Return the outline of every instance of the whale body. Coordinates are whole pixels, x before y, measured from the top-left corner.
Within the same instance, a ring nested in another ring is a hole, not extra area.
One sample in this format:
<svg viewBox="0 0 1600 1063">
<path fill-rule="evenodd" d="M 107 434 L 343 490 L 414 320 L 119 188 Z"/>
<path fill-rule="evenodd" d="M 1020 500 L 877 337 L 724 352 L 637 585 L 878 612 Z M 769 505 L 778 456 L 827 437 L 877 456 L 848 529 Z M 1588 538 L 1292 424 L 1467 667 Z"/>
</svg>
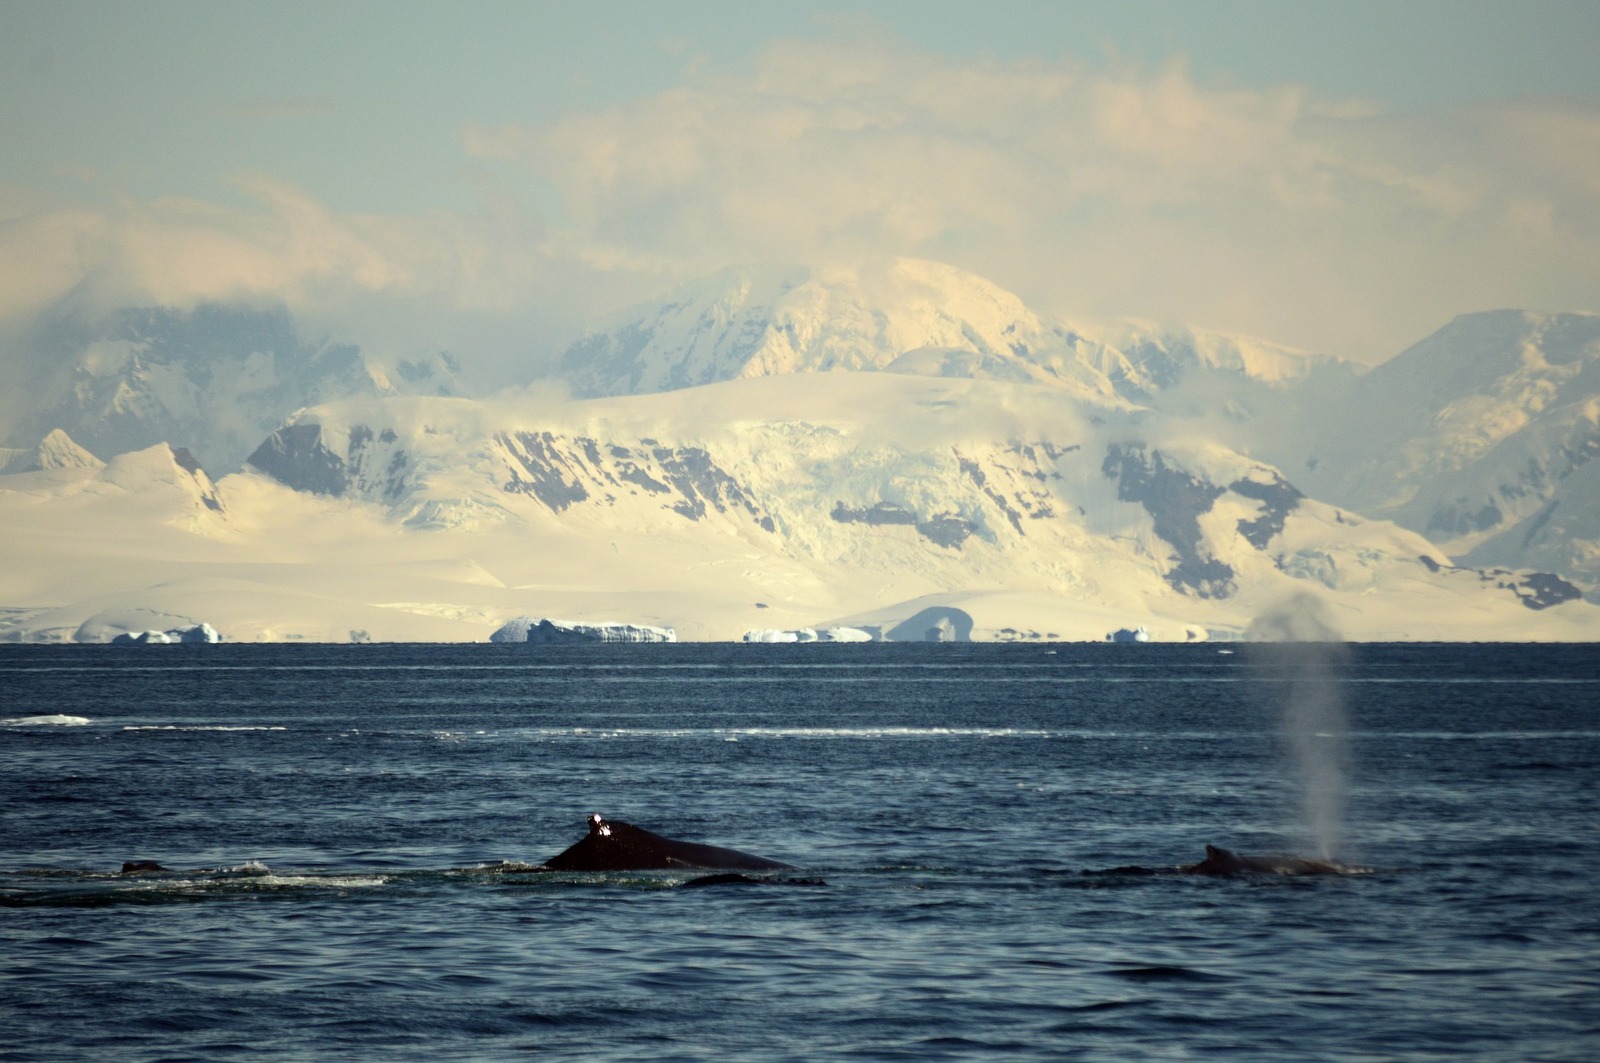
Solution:
<svg viewBox="0 0 1600 1063">
<path fill-rule="evenodd" d="M 1351 875 L 1372 873 L 1372 868 L 1304 857 L 1290 854 L 1242 855 L 1220 847 L 1206 845 L 1205 860 L 1192 864 L 1163 867 L 1127 866 L 1084 873 L 1098 875 L 1192 875 L 1223 878 L 1250 875 L 1306 876 L 1317 875 Z"/>
<path fill-rule="evenodd" d="M 1177 868 L 1180 873 L 1221 877 L 1245 874 L 1305 875 L 1341 875 L 1366 872 L 1366 868 L 1286 854 L 1272 854 L 1261 856 L 1248 856 L 1236 854 L 1224 848 L 1206 845 L 1206 858 L 1198 863 Z"/>
<path fill-rule="evenodd" d="M 542 871 L 627 871 L 687 869 L 745 871 L 795 870 L 793 865 L 728 848 L 670 839 L 625 822 L 605 819 L 597 813 L 588 817 L 588 833 L 585 838 L 539 866 Z"/>
<path fill-rule="evenodd" d="M 160 873 L 169 870 L 157 862 L 152 860 L 124 861 L 120 873 L 124 875 L 148 873 Z"/>
</svg>

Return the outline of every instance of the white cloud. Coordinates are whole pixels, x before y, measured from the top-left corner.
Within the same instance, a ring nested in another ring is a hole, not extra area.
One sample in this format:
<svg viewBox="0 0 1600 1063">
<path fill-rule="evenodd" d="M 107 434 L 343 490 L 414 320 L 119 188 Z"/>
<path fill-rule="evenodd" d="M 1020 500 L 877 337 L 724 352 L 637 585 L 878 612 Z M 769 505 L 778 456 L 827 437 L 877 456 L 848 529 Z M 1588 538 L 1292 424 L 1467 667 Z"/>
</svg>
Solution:
<svg viewBox="0 0 1600 1063">
<path fill-rule="evenodd" d="M 1160 68 L 950 60 L 873 45 L 790 43 L 771 48 L 750 76 L 703 78 L 656 96 L 542 127 L 469 128 L 467 150 L 480 158 L 515 161 L 556 186 L 578 236 L 676 261 L 689 273 L 737 261 L 903 253 L 951 259 L 1059 309 L 1092 315 L 1144 314 L 1266 334 L 1293 343 L 1367 358 L 1382 357 L 1458 312 L 1498 305 L 1594 305 L 1594 288 L 1572 278 L 1600 276 L 1593 226 L 1600 215 L 1597 115 L 1592 108 L 1513 107 L 1444 116 L 1386 114 L 1368 101 L 1321 101 L 1295 85 L 1264 90 L 1198 84 L 1180 61 Z"/>
<path fill-rule="evenodd" d="M 478 210 L 408 215 L 347 214 L 335 211 L 300 189 L 263 175 L 239 181 L 251 199 L 240 206 L 172 198 L 141 202 L 124 196 L 96 206 L 70 206 L 0 189 L 0 382 L 36 316 L 66 298 L 80 311 L 98 312 L 122 306 L 157 305 L 186 308 L 209 300 L 284 304 L 294 312 L 303 332 L 358 344 L 381 359 L 411 358 L 448 350 L 462 360 L 469 379 L 485 387 L 524 382 L 539 373 L 597 312 L 650 295 L 661 283 L 661 266 L 642 260 L 637 251 L 549 233 L 537 215 L 511 197 L 495 197 L 492 181 L 480 181 Z"/>
<path fill-rule="evenodd" d="M 5 280 L 0 314 L 22 314 L 75 289 L 94 302 L 152 301 L 181 307 L 205 300 L 244 297 L 289 298 L 322 281 L 369 288 L 398 282 L 401 273 L 360 236 L 357 226 L 337 220 L 288 188 L 257 181 L 253 188 L 262 198 L 262 209 L 238 209 L 192 199 L 160 199 L 146 202 L 120 197 L 108 206 L 19 212 L 0 225 L 0 266 Z M 31 279 L 26 285 L 13 282 L 22 276 Z"/>
<path fill-rule="evenodd" d="M 477 208 L 410 216 L 340 213 L 284 180 L 260 175 L 240 180 L 253 202 L 240 206 L 176 198 L 79 206 L 0 188 L 0 322 L 20 319 L 73 289 L 112 302 L 271 298 L 334 324 L 352 304 L 401 334 L 421 320 L 442 334 L 451 318 L 501 321 L 510 346 L 541 328 L 546 346 L 595 311 L 644 296 L 678 278 L 741 263 L 911 255 L 947 261 L 991 277 L 1040 309 L 1087 317 L 1137 316 L 1177 320 L 1371 360 L 1387 356 L 1461 312 L 1505 305 L 1593 309 L 1600 300 L 1600 113 L 1588 105 L 1521 102 L 1446 114 L 1392 114 L 1365 100 L 1321 100 L 1294 84 L 1265 89 L 1198 83 L 1180 60 L 1154 70 L 1121 63 L 955 60 L 882 44 L 777 43 L 742 76 L 697 74 L 670 91 L 540 126 L 466 127 L 463 137 Z"/>
</svg>

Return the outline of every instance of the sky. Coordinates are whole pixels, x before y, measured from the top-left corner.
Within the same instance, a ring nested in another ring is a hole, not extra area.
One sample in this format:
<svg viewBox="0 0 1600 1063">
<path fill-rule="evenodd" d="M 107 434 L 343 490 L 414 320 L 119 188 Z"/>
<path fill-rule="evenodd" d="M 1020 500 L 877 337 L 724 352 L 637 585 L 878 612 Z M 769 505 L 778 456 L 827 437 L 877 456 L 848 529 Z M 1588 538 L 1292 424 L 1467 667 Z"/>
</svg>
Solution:
<svg viewBox="0 0 1600 1063">
<path fill-rule="evenodd" d="M 399 357 L 441 347 L 516 375 L 625 306 L 730 265 L 852 262 L 899 254 L 947 261 L 1017 292 L 1036 312 L 1090 322 L 1132 317 L 1242 333 L 1368 363 L 1384 360 L 1463 313 L 1496 308 L 1600 311 L 1600 3 L 1461 0 L 953 2 L 628 3 L 101 0 L 0 0 L 0 342 L 64 300 L 95 306 L 280 301 L 331 336 Z"/>
</svg>

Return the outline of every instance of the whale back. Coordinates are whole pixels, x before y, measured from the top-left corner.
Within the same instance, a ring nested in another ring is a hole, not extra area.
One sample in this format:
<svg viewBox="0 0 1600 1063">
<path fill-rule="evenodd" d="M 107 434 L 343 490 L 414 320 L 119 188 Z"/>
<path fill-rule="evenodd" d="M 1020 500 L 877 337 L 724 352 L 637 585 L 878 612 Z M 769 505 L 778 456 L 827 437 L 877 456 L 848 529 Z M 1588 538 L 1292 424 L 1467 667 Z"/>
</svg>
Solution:
<svg viewBox="0 0 1600 1063">
<path fill-rule="evenodd" d="M 1180 869 L 1186 873 L 1202 875 L 1224 876 L 1244 874 L 1305 875 L 1343 875 L 1367 873 L 1369 868 L 1287 854 L 1270 854 L 1262 856 L 1241 855 L 1220 847 L 1205 845 L 1206 857 L 1202 862 Z"/>
<path fill-rule="evenodd" d="M 589 817 L 587 836 L 540 866 L 547 871 L 617 871 L 695 869 L 730 870 L 793 870 L 793 865 L 728 848 L 671 839 L 622 821 L 608 820 L 596 814 Z"/>
<path fill-rule="evenodd" d="M 134 861 L 125 861 L 122 866 L 121 873 L 125 875 L 166 872 L 166 868 L 154 860 L 136 860 Z"/>
</svg>

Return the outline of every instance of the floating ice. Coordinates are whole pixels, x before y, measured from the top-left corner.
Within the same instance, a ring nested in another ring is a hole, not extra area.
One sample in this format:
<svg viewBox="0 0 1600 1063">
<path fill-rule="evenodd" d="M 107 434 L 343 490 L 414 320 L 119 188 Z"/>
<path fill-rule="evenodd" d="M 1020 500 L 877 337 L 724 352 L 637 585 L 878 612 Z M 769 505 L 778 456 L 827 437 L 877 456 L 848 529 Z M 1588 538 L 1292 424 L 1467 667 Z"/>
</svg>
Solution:
<svg viewBox="0 0 1600 1063">
<path fill-rule="evenodd" d="M 208 623 L 199 624 L 162 631 L 155 630 L 134 632 L 125 632 L 117 635 L 109 641 L 114 645 L 182 644 L 208 644 L 221 642 L 221 638 L 217 630 Z"/>
<path fill-rule="evenodd" d="M 874 640 L 873 634 L 865 630 L 853 627 L 835 627 L 818 630 L 812 628 L 790 629 L 753 629 L 744 634 L 743 641 L 747 643 L 773 643 L 848 642 L 869 642 Z"/>
<path fill-rule="evenodd" d="M 490 641 L 500 643 L 524 643 L 547 644 L 597 642 L 640 643 L 664 643 L 676 641 L 676 633 L 672 628 L 616 622 L 602 622 L 592 623 L 529 617 L 520 617 L 505 624 L 490 636 Z"/>
</svg>

